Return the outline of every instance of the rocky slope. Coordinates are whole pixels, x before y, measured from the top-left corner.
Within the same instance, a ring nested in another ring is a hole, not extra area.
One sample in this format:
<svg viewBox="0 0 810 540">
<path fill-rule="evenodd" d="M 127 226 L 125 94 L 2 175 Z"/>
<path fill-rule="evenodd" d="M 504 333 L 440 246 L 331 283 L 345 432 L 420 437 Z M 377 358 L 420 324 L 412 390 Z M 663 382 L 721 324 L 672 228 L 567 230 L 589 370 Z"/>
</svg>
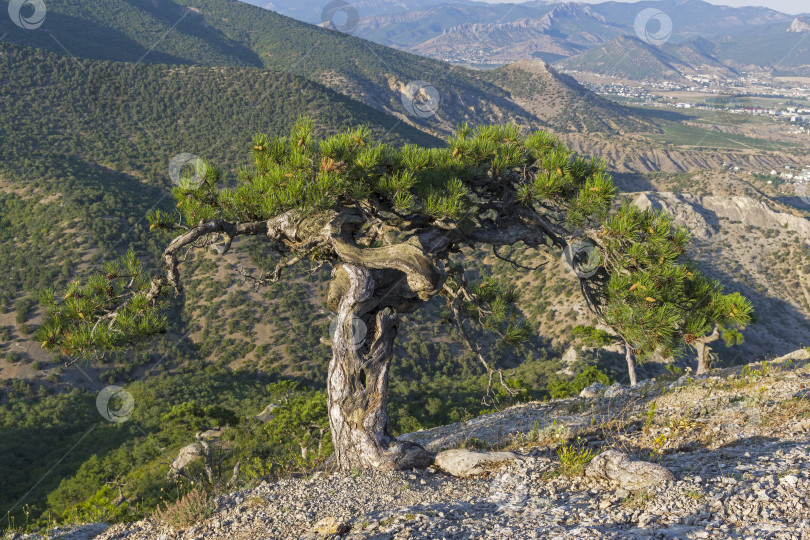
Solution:
<svg viewBox="0 0 810 540">
<path fill-rule="evenodd" d="M 616 172 L 644 173 L 666 172 L 671 173 L 701 171 L 719 169 L 727 162 L 744 170 L 767 171 L 774 169 L 782 169 L 786 164 L 795 168 L 806 166 L 808 159 L 804 152 L 795 154 L 754 149 L 738 150 L 726 148 L 711 148 L 680 146 L 664 146 L 652 143 L 646 138 L 625 135 L 622 139 L 601 137 L 593 134 L 564 133 L 559 136 L 574 152 L 604 159 L 610 166 Z"/>
<path fill-rule="evenodd" d="M 153 519 L 112 526 L 99 536 L 98 525 L 61 531 L 71 538 L 127 539 L 304 538 L 386 539 L 425 538 L 807 538 L 810 528 L 810 353 L 802 350 L 777 360 L 714 372 L 710 377 L 649 382 L 634 389 L 617 385 L 607 388 L 590 387 L 579 398 L 521 405 L 487 416 L 406 436 L 436 450 L 461 446 L 511 450 L 515 453 L 494 455 L 500 461 L 469 477 L 455 477 L 438 469 L 385 473 L 323 471 L 308 478 L 287 479 L 217 497 L 214 515 L 178 531 Z M 621 451 L 637 460 L 631 465 L 663 471 L 658 480 L 646 478 L 646 484 L 632 484 L 626 475 L 613 482 L 594 472 L 605 460 Z M 568 448 L 577 436 L 580 449 L 603 454 L 585 468 L 564 467 L 558 449 Z M 487 454 L 460 452 L 475 457 Z"/>
</svg>

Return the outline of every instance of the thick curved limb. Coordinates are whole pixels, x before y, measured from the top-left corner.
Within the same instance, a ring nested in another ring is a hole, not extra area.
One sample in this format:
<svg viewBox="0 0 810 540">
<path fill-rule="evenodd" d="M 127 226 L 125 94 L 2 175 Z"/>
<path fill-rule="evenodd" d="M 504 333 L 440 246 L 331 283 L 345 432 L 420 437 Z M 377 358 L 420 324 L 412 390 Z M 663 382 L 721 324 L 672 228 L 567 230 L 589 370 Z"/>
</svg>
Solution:
<svg viewBox="0 0 810 540">
<path fill-rule="evenodd" d="M 338 466 L 342 469 L 363 468 L 370 467 L 379 470 L 422 468 L 432 464 L 434 456 L 418 444 L 397 440 L 390 434 L 387 407 L 388 375 L 399 318 L 391 307 L 381 308 L 375 297 L 377 283 L 371 269 L 344 263 L 336 272 L 343 271 L 348 277 L 348 287 L 343 293 L 339 303 L 332 345 L 333 356 L 329 366 L 327 383 L 329 419 Z"/>
</svg>

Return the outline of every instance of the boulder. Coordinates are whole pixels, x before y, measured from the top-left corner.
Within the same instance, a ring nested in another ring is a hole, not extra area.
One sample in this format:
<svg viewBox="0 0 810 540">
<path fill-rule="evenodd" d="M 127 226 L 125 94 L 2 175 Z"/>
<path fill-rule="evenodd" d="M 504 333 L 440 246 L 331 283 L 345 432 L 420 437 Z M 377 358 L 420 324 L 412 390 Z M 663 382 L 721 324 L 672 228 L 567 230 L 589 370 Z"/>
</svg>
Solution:
<svg viewBox="0 0 810 540">
<path fill-rule="evenodd" d="M 334 517 L 329 516 L 320 520 L 312 527 L 311 531 L 323 537 L 335 535 L 342 535 L 349 531 L 350 527 L 346 522 L 341 521 Z"/>
<path fill-rule="evenodd" d="M 602 383 L 598 382 L 594 382 L 594 383 L 587 387 L 583 389 L 580 393 L 580 397 L 590 399 L 598 397 L 608 387 Z"/>
<path fill-rule="evenodd" d="M 618 397 L 623 395 L 627 393 L 627 388 L 617 382 L 612 385 L 605 390 L 605 397 L 610 398 Z"/>
<path fill-rule="evenodd" d="M 254 417 L 255 418 L 264 423 L 271 421 L 275 416 L 271 413 L 280 405 L 273 403 L 266 406 L 263 411 Z"/>
<path fill-rule="evenodd" d="M 607 450 L 593 458 L 585 472 L 587 477 L 599 480 L 606 480 L 617 483 L 623 488 L 629 490 L 639 490 L 656 486 L 675 480 L 674 474 L 663 466 L 648 462 L 633 460 L 625 454 L 616 450 Z"/>
<path fill-rule="evenodd" d="M 173 478 L 180 474 L 190 462 L 197 458 L 205 456 L 209 450 L 207 442 L 200 440 L 182 448 L 177 456 L 172 463 L 169 471 L 167 475 L 169 478 Z"/>
<path fill-rule="evenodd" d="M 487 470 L 491 469 L 508 462 L 514 461 L 518 456 L 511 452 L 481 452 L 462 449 L 454 449 L 443 451 L 437 454 L 435 464 L 442 470 L 454 476 L 461 477 L 467 477 L 481 474 Z"/>
</svg>

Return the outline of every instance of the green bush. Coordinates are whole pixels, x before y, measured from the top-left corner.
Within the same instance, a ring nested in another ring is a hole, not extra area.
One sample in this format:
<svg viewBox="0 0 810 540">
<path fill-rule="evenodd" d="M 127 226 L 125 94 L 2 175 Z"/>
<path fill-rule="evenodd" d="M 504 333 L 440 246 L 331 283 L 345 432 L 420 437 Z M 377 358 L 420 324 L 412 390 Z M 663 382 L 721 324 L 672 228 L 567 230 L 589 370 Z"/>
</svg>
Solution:
<svg viewBox="0 0 810 540">
<path fill-rule="evenodd" d="M 595 382 L 599 382 L 606 385 L 613 384 L 614 381 L 607 375 L 602 372 L 595 366 L 590 366 L 577 374 L 574 378 L 569 380 L 560 378 L 551 380 L 547 386 L 547 390 L 552 399 L 558 399 L 578 396 L 581 391 Z"/>
</svg>

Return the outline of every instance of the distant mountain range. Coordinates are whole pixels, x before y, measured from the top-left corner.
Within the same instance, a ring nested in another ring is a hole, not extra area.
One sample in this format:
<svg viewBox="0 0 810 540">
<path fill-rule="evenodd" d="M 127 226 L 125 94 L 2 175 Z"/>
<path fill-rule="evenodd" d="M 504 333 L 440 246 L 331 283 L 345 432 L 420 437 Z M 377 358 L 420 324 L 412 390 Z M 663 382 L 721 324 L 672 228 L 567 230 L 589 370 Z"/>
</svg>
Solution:
<svg viewBox="0 0 810 540">
<path fill-rule="evenodd" d="M 304 23 L 268 10 L 244 3 L 225 0 L 198 0 L 153 2 L 149 0 L 106 0 L 102 2 L 78 2 L 67 0 L 50 0 L 44 25 L 35 31 L 18 28 L 6 18 L 0 18 L 0 32 L 6 42 L 48 49 L 59 54 L 90 59 L 150 63 L 262 68 L 307 79 L 363 105 L 390 115 L 393 130 L 410 125 L 433 137 L 443 137 L 462 123 L 476 124 L 511 120 L 527 126 L 565 128 L 554 123 L 560 112 L 546 109 L 546 116 L 539 116 L 513 100 L 510 87 L 502 81 L 497 84 L 477 71 L 447 65 L 443 62 L 376 44 L 351 35 Z M 629 110 L 596 100 L 593 108 L 578 120 L 566 119 L 564 125 L 616 126 L 623 125 L 625 129 L 638 129 L 640 125 Z M 434 100 L 426 114 L 415 114 L 408 110 L 408 84 L 429 88 Z M 574 80 L 549 79 L 544 100 L 553 95 L 584 91 Z M 381 9 L 392 3 L 370 2 Z M 412 138 L 413 134 L 402 132 L 403 137 Z"/>
<path fill-rule="evenodd" d="M 810 73 L 810 42 L 802 37 L 810 28 L 810 17 L 788 15 L 765 7 L 732 7 L 715 5 L 699 0 L 647 0 L 633 3 L 613 2 L 590 4 L 534 1 L 517 4 L 491 4 L 461 0 L 430 2 L 415 0 L 388 2 L 377 0 L 358 0 L 343 10 L 323 10 L 328 1 L 307 2 L 305 6 L 289 0 L 252 0 L 254 4 L 309 22 L 328 26 L 341 17 L 347 31 L 375 42 L 451 62 L 478 66 L 502 65 L 524 59 L 538 58 L 565 67 L 637 77 L 649 67 L 650 72 L 644 78 L 666 74 L 676 77 L 697 73 L 732 77 L 738 70 L 803 75 Z M 643 18 L 642 11 L 652 9 L 660 11 L 672 31 L 652 47 L 662 46 L 658 53 L 627 40 L 613 42 L 620 37 L 636 37 L 644 40 L 649 32 L 660 32 L 661 17 Z M 641 53 L 643 57 L 624 66 L 624 56 Z"/>
<path fill-rule="evenodd" d="M 810 17 L 798 17 L 790 23 L 782 23 L 762 26 L 740 34 L 730 34 L 710 40 L 703 37 L 696 37 L 678 42 L 669 42 L 658 47 L 647 43 L 633 36 L 620 36 L 592 50 L 559 61 L 555 64 L 562 69 L 582 71 L 634 80 L 666 80 L 674 82 L 686 82 L 685 77 L 691 75 L 714 76 L 727 79 L 739 76 L 739 72 L 761 72 L 776 75 L 795 75 L 810 76 L 810 39 L 805 39 L 810 32 Z"/>
</svg>

